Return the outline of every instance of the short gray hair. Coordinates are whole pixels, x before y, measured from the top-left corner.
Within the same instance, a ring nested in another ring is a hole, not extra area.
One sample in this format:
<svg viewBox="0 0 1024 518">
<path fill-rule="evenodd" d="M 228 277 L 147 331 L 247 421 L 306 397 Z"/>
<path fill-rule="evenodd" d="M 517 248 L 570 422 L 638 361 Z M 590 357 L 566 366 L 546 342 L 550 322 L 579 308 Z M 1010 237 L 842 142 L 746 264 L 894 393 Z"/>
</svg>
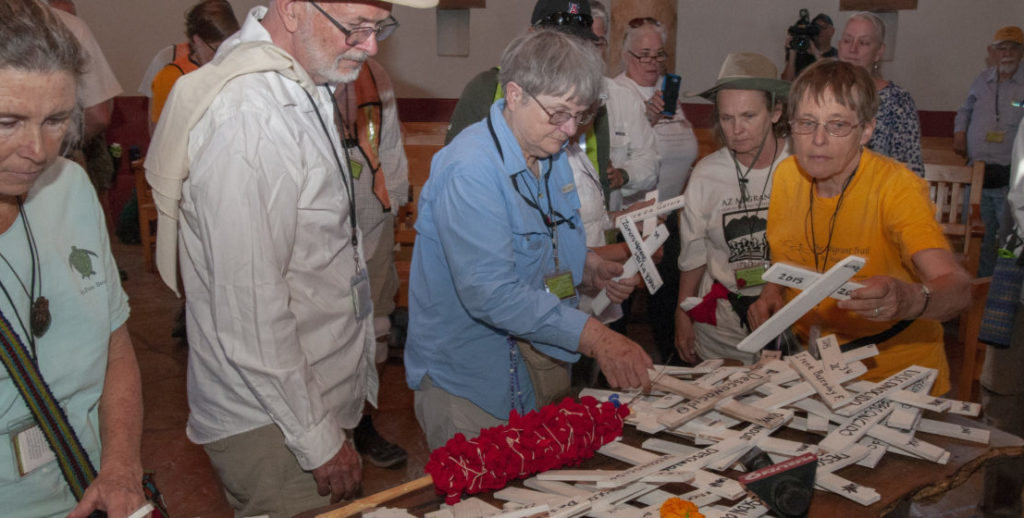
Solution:
<svg viewBox="0 0 1024 518">
<path fill-rule="evenodd" d="M 663 47 L 667 40 L 667 33 L 664 27 L 659 24 L 657 25 L 653 23 L 645 23 L 635 28 L 627 25 L 622 49 L 624 58 L 626 53 L 630 48 L 633 40 L 644 31 L 651 31 L 659 35 Z"/>
<path fill-rule="evenodd" d="M 85 58 L 82 50 L 76 38 L 58 17 L 43 3 L 36 0 L 2 0 L 0 4 L 0 33 L 3 37 L 0 41 L 0 67 L 27 71 L 48 73 L 53 72 L 68 72 L 75 77 L 76 83 L 84 70 Z"/>
<path fill-rule="evenodd" d="M 851 19 L 860 19 L 869 22 L 873 28 L 877 40 L 880 44 L 885 42 L 885 22 L 878 16 L 873 13 L 866 11 L 861 11 L 851 16 L 847 22 L 847 25 Z"/>
<path fill-rule="evenodd" d="M 603 73 L 604 63 L 593 44 L 579 38 L 553 30 L 534 28 L 513 40 L 504 51 L 500 61 L 499 83 L 505 88 L 509 82 L 514 82 L 534 96 L 545 95 L 559 97 L 571 94 L 573 102 L 588 106 L 596 102 L 603 92 Z"/>
<path fill-rule="evenodd" d="M 75 146 L 82 132 L 82 110 L 77 98 L 81 77 L 85 69 L 85 55 L 75 36 L 46 4 L 37 0 L 0 0 L 0 45 L 0 68 L 41 73 L 67 72 L 73 77 L 76 87 L 76 104 L 69 132 L 65 137 L 63 146 L 65 150 Z"/>
</svg>

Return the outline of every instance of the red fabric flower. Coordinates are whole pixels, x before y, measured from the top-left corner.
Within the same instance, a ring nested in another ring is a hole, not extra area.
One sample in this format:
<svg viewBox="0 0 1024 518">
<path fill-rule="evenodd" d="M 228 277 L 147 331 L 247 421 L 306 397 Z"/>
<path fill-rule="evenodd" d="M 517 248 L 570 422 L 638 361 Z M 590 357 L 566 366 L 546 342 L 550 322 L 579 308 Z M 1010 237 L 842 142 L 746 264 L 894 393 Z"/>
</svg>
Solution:
<svg viewBox="0 0 1024 518">
<path fill-rule="evenodd" d="M 568 397 L 556 405 L 549 405 L 522 416 L 515 411 L 510 414 L 507 425 L 483 429 L 478 437 L 468 440 L 461 434 L 457 434 L 444 445 L 432 452 L 424 470 L 432 476 L 437 493 L 445 495 L 447 504 L 457 503 L 463 495 L 504 488 L 508 482 L 562 466 L 575 465 L 592 456 L 603 445 L 621 436 L 624 420 L 630 413 L 625 405 L 616 406 L 609 402 L 600 403 L 594 397 L 584 397 L 578 402 Z"/>
</svg>

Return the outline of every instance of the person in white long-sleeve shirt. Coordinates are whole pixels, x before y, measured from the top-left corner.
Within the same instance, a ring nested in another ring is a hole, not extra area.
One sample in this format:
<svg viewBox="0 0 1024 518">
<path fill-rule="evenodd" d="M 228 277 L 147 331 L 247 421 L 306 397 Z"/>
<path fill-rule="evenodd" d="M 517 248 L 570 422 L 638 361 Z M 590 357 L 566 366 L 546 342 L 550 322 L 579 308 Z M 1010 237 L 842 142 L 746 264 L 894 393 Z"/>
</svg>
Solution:
<svg viewBox="0 0 1024 518">
<path fill-rule="evenodd" d="M 366 400 L 375 404 L 377 391 L 371 301 L 361 238 L 355 219 L 350 163 L 334 122 L 336 110 L 330 85 L 355 81 L 364 60 L 377 52 L 377 43 L 398 25 L 390 13 L 392 3 L 424 7 L 436 5 L 436 0 L 394 0 L 390 2 L 319 2 L 272 0 L 267 7 L 256 7 L 247 15 L 241 30 L 223 43 L 212 63 L 178 80 L 160 119 L 145 167 L 161 212 L 160 233 L 179 225 L 181 278 L 187 294 L 189 439 L 203 445 L 238 516 L 289 516 L 353 496 L 361 483 L 361 460 L 345 430 L 357 426 Z M 167 257 L 167 237 L 158 235 L 158 265 L 164 280 L 173 285 L 174 256 Z M 160 201 L 174 198 L 180 187 L 180 205 Z"/>
</svg>

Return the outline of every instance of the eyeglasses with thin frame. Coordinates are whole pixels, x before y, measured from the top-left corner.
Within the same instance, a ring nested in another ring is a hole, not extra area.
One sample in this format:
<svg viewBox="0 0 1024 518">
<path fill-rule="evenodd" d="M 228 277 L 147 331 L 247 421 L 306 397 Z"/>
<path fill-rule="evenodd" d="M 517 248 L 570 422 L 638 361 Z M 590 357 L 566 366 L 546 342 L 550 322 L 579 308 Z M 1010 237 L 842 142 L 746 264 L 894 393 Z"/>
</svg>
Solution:
<svg viewBox="0 0 1024 518">
<path fill-rule="evenodd" d="M 571 119 L 573 119 L 577 127 L 585 125 L 592 121 L 595 115 L 595 110 L 591 109 L 584 110 L 578 114 L 572 114 L 566 111 L 557 111 L 553 113 L 548 110 L 531 92 L 525 92 L 529 97 L 533 99 L 548 117 L 548 123 L 554 126 L 561 126 Z"/>
<path fill-rule="evenodd" d="M 640 55 L 636 54 L 632 51 L 626 50 L 627 53 L 636 59 L 641 63 L 647 63 L 656 62 L 660 63 L 665 61 L 667 58 L 667 54 L 664 50 L 660 50 L 660 51 L 653 55 Z"/>
<path fill-rule="evenodd" d="M 847 137 L 857 127 L 863 124 L 863 121 L 857 123 L 853 123 L 839 119 L 827 121 L 823 123 L 810 119 L 797 119 L 789 122 L 792 134 L 802 135 L 806 135 L 815 133 L 819 125 L 823 126 L 827 134 L 833 137 Z"/>
<path fill-rule="evenodd" d="M 371 36 L 375 35 L 378 42 L 384 40 L 392 34 L 399 26 L 399 22 L 392 16 L 372 27 L 356 27 L 352 29 L 348 29 L 319 6 L 316 2 L 310 1 L 309 3 L 322 14 L 345 35 L 345 43 L 352 48 L 368 40 Z"/>
<path fill-rule="evenodd" d="M 658 20 L 651 17 L 639 17 L 631 19 L 628 23 L 629 28 L 639 28 L 647 22 L 660 28 L 661 24 Z"/>
</svg>

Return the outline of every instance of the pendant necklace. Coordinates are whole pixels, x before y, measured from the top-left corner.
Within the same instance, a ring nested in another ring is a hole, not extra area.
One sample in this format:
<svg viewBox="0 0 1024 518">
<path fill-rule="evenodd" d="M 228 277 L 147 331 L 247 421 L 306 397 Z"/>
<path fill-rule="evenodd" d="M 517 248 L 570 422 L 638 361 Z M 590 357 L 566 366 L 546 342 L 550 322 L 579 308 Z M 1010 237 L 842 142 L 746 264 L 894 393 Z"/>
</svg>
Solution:
<svg viewBox="0 0 1024 518">
<path fill-rule="evenodd" d="M 29 246 L 31 269 L 30 285 L 27 287 L 16 270 L 6 257 L 0 251 L 0 257 L 14 275 L 31 302 L 29 314 L 29 326 L 26 327 L 16 306 L 13 299 L 5 286 L 0 282 L 0 288 L 13 308 L 17 319 L 23 330 L 28 331 L 27 336 L 34 357 L 35 354 L 35 338 L 43 336 L 48 330 L 52 320 L 48 299 L 42 295 L 36 296 L 36 287 L 42 292 L 42 278 L 38 251 L 28 218 L 24 210 L 22 200 L 18 197 L 18 209 Z"/>
</svg>

